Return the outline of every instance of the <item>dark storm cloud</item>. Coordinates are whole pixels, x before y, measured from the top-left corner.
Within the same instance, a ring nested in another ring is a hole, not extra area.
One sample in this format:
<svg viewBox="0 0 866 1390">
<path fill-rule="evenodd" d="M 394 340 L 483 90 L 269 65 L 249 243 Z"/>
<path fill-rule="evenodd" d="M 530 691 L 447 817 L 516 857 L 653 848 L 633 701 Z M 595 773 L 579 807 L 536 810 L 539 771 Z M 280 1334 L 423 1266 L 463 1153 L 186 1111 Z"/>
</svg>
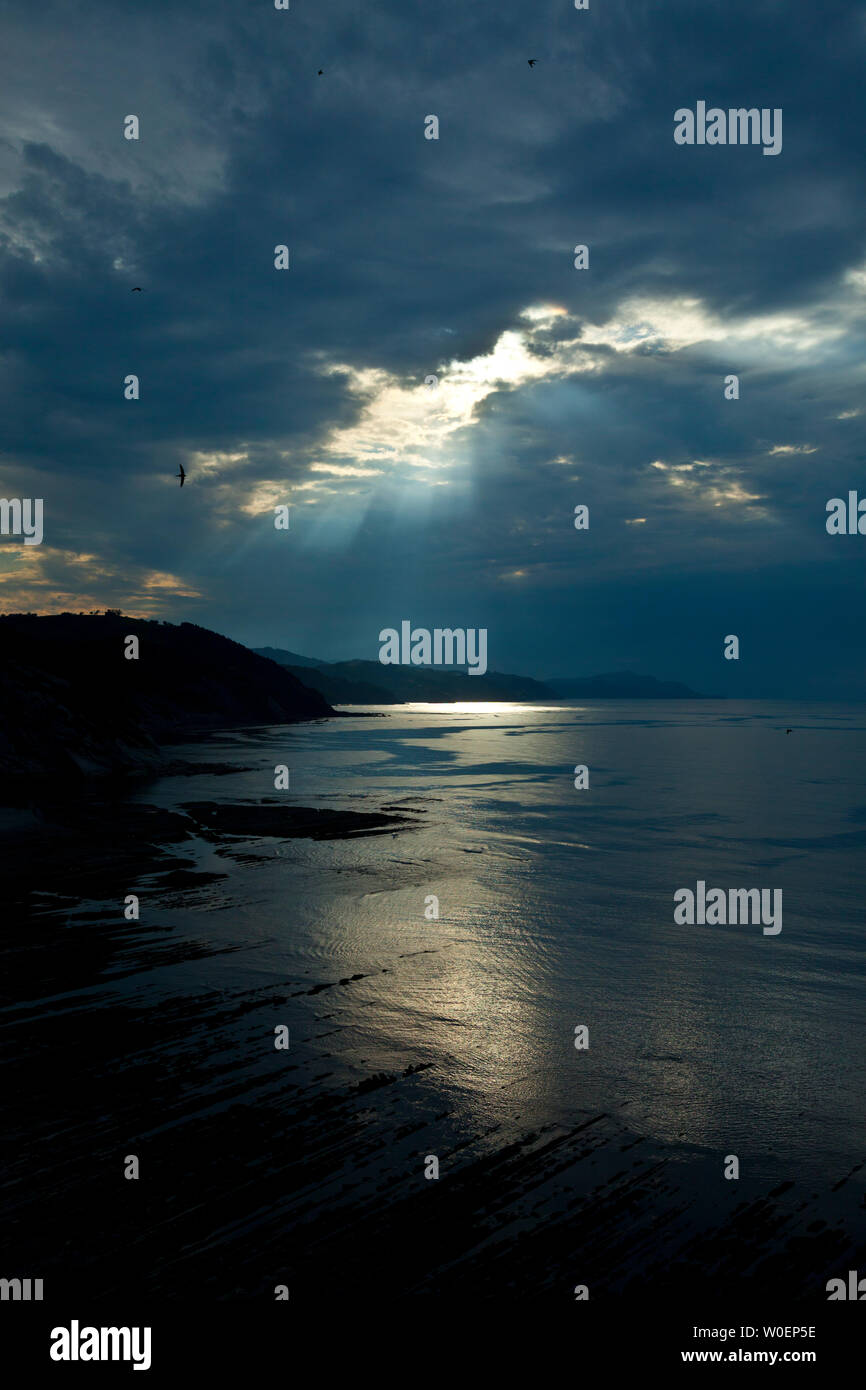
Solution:
<svg viewBox="0 0 866 1390">
<path fill-rule="evenodd" d="M 862 483 L 862 363 L 866 282 L 848 274 L 863 264 L 862 70 L 866 25 L 851 7 L 607 3 L 579 13 L 566 5 L 346 4 L 276 10 L 224 4 L 91 6 L 73 22 L 65 6 L 7 6 L 0 268 L 3 329 L 0 478 L 5 494 L 46 497 L 46 547 L 37 560 L 8 553 L 4 595 L 26 594 L 26 607 L 108 604 L 196 618 L 242 639 L 329 655 L 375 655 L 378 629 L 400 619 L 491 628 L 491 665 L 547 674 L 631 664 L 719 689 L 733 674 L 718 658 L 723 633 L 743 622 L 767 660 L 749 670 L 753 690 L 777 670 L 781 688 L 804 689 L 798 644 L 807 615 L 863 608 L 858 538 L 831 540 L 823 530 L 824 501 Z M 784 109 L 784 149 L 675 147 L 672 113 L 696 103 Z M 430 410 L 452 409 L 451 432 L 420 416 L 412 388 L 493 351 L 509 331 L 523 336 L 503 381 L 482 380 L 463 418 L 456 393 L 428 394 Z M 861 659 L 828 652 L 827 691 L 865 689 Z M 271 505 L 293 502 L 290 535 L 273 532 Z M 522 312 L 540 303 L 559 306 L 558 317 L 527 322 Z M 591 531 L 573 531 L 575 503 L 591 505 Z M 741 400 L 722 399 L 726 373 L 741 375 Z M 122 140 L 127 113 L 140 115 L 141 141 Z M 291 247 L 291 271 L 273 270 L 275 244 Z M 590 245 L 590 270 L 575 271 L 572 247 Z M 122 399 L 126 374 L 140 376 L 141 400 Z M 424 116 L 439 116 L 440 140 L 423 139 Z M 190 476 L 181 498 L 173 477 L 181 461 Z"/>
</svg>

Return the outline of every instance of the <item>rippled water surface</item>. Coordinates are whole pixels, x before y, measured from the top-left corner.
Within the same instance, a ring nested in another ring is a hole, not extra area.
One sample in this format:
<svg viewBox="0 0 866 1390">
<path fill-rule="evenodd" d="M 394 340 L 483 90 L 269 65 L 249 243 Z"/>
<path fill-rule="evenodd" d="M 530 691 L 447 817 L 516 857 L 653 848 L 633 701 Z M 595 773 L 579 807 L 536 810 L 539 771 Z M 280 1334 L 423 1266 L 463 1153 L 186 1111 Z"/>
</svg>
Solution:
<svg viewBox="0 0 866 1390">
<path fill-rule="evenodd" d="M 231 874 L 186 911 L 208 914 L 208 934 L 255 943 L 258 949 L 219 968 L 268 975 L 299 971 L 322 983 L 361 971 L 366 979 L 340 992 L 339 1025 L 358 1034 L 352 1048 L 384 1068 L 430 1055 L 448 1059 L 447 1083 L 466 1109 L 488 1120 L 515 1103 L 532 1119 L 560 1117 L 574 1106 L 627 1107 L 630 1121 L 657 1137 L 731 1149 L 761 1165 L 773 1154 L 798 1167 L 859 1158 L 864 1151 L 862 966 L 866 864 L 866 713 L 860 707 L 714 703 L 609 702 L 592 706 L 408 706 L 384 709 L 384 716 L 223 736 L 183 755 L 236 760 L 251 770 L 230 777 L 178 778 L 142 793 L 151 802 L 273 797 L 315 806 L 386 807 L 414 812 L 411 832 L 334 842 L 295 841 L 239 847 L 220 861 Z M 709 887 L 781 888 L 784 929 L 772 938 L 757 925 L 675 926 L 673 892 L 700 879 Z M 273 767 L 290 767 L 290 792 L 274 793 Z M 590 1050 L 578 1053 L 572 1040 L 578 1023 L 589 1026 Z M 576 764 L 589 767 L 589 790 L 574 790 Z M 432 893 L 439 899 L 439 920 L 425 919 L 425 900 Z"/>
<path fill-rule="evenodd" d="M 389 707 L 313 724 L 232 731 L 173 750 L 194 769 L 74 807 L 42 809 L 8 853 L 0 1055 L 6 1085 L 3 1220 L 8 1260 L 61 1286 L 107 1297 L 119 1282 L 148 1296 L 266 1297 L 283 1280 L 298 1299 L 328 1298 L 336 1273 L 379 1299 L 425 1292 L 562 1297 L 580 1272 L 598 1295 L 709 1284 L 711 1294 L 769 1287 L 794 1299 L 822 1298 L 825 1279 L 866 1259 L 863 972 L 866 713 L 861 708 L 701 702 Z M 704 880 L 708 887 L 782 890 L 782 933 L 765 937 L 760 925 L 688 926 L 674 923 L 674 892 Z M 262 833 L 262 816 L 291 806 L 394 816 L 324 840 Z M 128 1153 L 141 1158 L 141 1184 L 122 1181 Z M 139 896 L 140 919 L 123 919 L 126 894 Z M 211 828 L 228 807 L 237 834 Z M 729 1154 L 740 1160 L 739 1181 L 723 1178 Z M 589 789 L 575 790 L 574 767 L 589 768 Z M 438 1183 L 423 1177 L 430 1155 L 441 1163 Z M 289 789 L 275 790 L 275 768 L 289 768 Z M 259 819 L 255 833 L 240 822 L 252 803 Z M 589 1028 L 589 1049 L 574 1048 L 577 1027 Z M 290 1047 L 274 1048 L 278 1028 L 289 1028 Z"/>
</svg>

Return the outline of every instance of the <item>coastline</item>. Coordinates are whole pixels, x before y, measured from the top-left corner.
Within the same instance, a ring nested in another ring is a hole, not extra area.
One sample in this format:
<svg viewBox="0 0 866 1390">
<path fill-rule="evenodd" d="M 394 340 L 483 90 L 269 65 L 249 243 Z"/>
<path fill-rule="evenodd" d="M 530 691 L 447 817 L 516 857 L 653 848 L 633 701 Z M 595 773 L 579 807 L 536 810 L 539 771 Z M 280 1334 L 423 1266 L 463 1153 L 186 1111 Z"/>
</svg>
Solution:
<svg viewBox="0 0 866 1390">
<path fill-rule="evenodd" d="M 429 814 L 416 796 L 396 810 L 393 786 L 371 795 L 364 812 L 342 807 L 320 822 L 324 810 L 232 795 L 231 774 L 248 772 L 253 734 L 236 746 L 238 762 L 201 761 L 180 776 L 171 810 L 137 793 L 68 799 L 2 832 L 5 893 L 2 1058 L 10 1105 L 3 1201 L 7 1263 L 39 1272 L 54 1295 L 109 1303 L 118 1288 L 150 1300 L 268 1300 L 281 1282 L 301 1305 L 328 1298 L 338 1269 L 355 1303 L 435 1294 L 438 1299 L 572 1301 L 572 1287 L 586 1282 L 594 1300 L 767 1299 L 767 1292 L 803 1307 L 825 1301 L 824 1283 L 866 1259 L 862 1171 L 841 1167 L 822 1186 L 773 1155 L 738 1183 L 719 1183 L 719 1153 L 705 1146 L 651 1137 L 621 1104 L 617 1113 L 592 1106 L 577 1089 L 569 1116 L 548 1120 L 504 1074 L 487 1111 L 462 1094 L 453 1049 L 471 1057 L 475 1039 L 460 1014 L 384 1047 L 363 1026 L 364 1015 L 401 1020 L 422 997 L 434 999 L 449 951 L 409 940 L 394 954 L 358 952 L 325 922 L 326 955 L 275 974 L 264 962 L 256 910 L 226 932 L 226 890 L 235 863 L 280 864 L 281 844 L 312 845 L 321 827 L 346 847 L 381 844 L 369 891 L 401 891 L 411 836 Z M 148 907 L 139 922 L 124 921 L 121 904 L 132 886 L 144 885 Z M 193 781 L 218 775 L 227 801 L 207 801 Z M 336 860 L 326 871 L 335 912 L 344 877 Z M 142 1160 L 141 1182 L 122 1181 L 128 1153 Z M 282 1054 L 273 1045 L 274 1028 L 288 1023 L 292 1047 Z M 434 1153 L 441 1163 L 438 1182 L 424 1180 L 425 1158 Z M 282 906 L 289 938 L 297 904 L 290 895 Z M 190 833 L 213 857 L 191 850 Z"/>
</svg>

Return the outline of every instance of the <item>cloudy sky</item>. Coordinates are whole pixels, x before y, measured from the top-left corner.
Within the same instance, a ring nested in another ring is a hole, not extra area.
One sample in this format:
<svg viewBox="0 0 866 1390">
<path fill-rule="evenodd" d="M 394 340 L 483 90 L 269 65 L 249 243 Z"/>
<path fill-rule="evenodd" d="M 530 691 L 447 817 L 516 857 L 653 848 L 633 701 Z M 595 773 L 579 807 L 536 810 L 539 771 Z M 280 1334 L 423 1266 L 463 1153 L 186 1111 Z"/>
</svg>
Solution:
<svg viewBox="0 0 866 1390">
<path fill-rule="evenodd" d="M 676 0 L 591 0 L 588 12 L 565 0 L 293 0 L 285 12 L 266 0 L 0 4 L 0 488 L 3 496 L 44 498 L 45 542 L 0 541 L 0 603 L 4 611 L 109 608 L 207 625 L 236 639 L 331 658 L 378 656 L 378 631 L 408 618 L 417 626 L 487 627 L 490 667 L 545 677 L 630 668 L 732 695 L 866 697 L 863 583 L 866 537 L 827 535 L 826 501 L 866 487 L 866 256 L 864 170 L 866 6 L 767 0 L 712 5 Z M 783 152 L 767 158 L 759 146 L 677 146 L 674 111 L 697 105 L 783 109 Z M 274 530 L 274 506 L 291 504 L 291 531 Z M 740 635 L 741 661 L 722 659 L 728 633 Z M 139 375 L 141 400 L 123 399 L 127 374 Z M 290 247 L 290 270 L 274 269 L 275 245 Z M 123 139 L 126 115 L 139 116 L 140 140 Z M 589 269 L 575 270 L 574 245 L 589 245 Z M 574 530 L 575 505 L 589 506 L 589 530 Z M 723 395 L 728 373 L 740 377 L 740 400 Z M 438 116 L 439 140 L 425 139 L 426 116 Z"/>
</svg>

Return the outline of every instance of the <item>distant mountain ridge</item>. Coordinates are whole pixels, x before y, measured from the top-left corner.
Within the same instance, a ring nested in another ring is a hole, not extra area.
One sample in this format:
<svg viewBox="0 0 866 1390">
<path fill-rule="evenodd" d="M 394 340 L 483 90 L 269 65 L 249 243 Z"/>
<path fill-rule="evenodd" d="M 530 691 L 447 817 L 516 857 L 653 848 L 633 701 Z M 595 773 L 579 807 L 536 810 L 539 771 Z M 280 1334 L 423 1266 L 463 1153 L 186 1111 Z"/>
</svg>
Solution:
<svg viewBox="0 0 866 1390">
<path fill-rule="evenodd" d="M 277 661 L 281 664 L 302 667 L 321 667 L 330 664 L 325 662 L 280 649 L 268 647 L 249 649 L 269 659 Z"/>
<path fill-rule="evenodd" d="M 319 690 L 331 704 L 386 704 L 410 702 L 497 701 L 534 701 L 591 698 L 626 698 L 692 699 L 705 698 L 682 683 L 658 680 L 631 672 L 615 673 L 587 677 L 559 678 L 542 682 L 530 678 L 495 672 L 473 677 L 460 669 L 384 664 L 376 661 L 354 660 L 332 663 L 305 656 L 284 649 L 265 647 L 254 649 L 256 653 L 282 665 L 304 683 Z"/>
<path fill-rule="evenodd" d="M 283 649 L 266 647 L 254 649 L 256 653 L 282 665 L 300 680 L 321 692 L 329 702 L 341 704 L 390 704 L 410 702 L 499 701 L 530 701 L 553 698 L 552 692 L 540 683 L 529 678 L 492 672 L 473 677 L 459 669 L 451 668 L 387 665 L 377 661 L 355 660 L 331 663 L 304 657 Z"/>
</svg>

